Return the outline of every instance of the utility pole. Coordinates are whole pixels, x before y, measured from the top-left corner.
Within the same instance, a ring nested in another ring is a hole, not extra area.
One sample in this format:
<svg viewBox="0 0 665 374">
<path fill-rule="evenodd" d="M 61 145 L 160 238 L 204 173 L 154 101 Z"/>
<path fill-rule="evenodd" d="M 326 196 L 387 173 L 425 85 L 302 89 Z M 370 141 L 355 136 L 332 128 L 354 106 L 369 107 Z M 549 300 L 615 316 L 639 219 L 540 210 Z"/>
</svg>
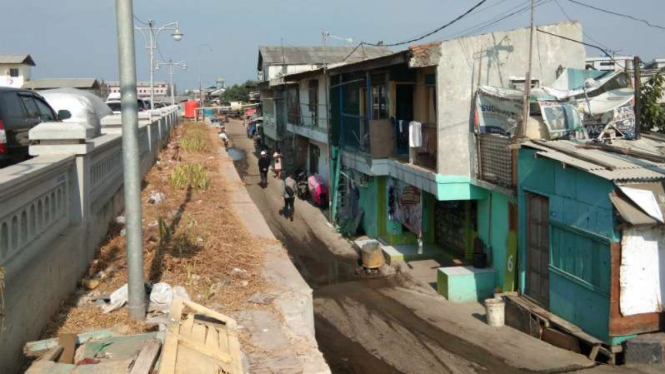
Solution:
<svg viewBox="0 0 665 374">
<path fill-rule="evenodd" d="M 124 186 L 124 198 L 125 202 L 128 286 L 128 313 L 131 319 L 140 321 L 144 320 L 146 312 L 143 272 L 142 231 L 141 190 L 140 157 L 138 141 L 138 116 L 133 15 L 133 0 L 116 0 L 116 17 L 118 33 L 119 70 L 121 97 L 122 139 Z"/>
<path fill-rule="evenodd" d="M 181 66 L 183 70 L 187 70 L 187 66 L 184 61 L 174 62 L 170 58 L 169 62 L 158 62 L 156 66 L 155 65 L 155 70 L 159 70 L 161 65 L 165 65 L 169 67 L 169 80 L 171 95 L 171 105 L 175 105 L 174 83 L 173 78 L 175 66 Z"/>
<path fill-rule="evenodd" d="M 531 78 L 532 62 L 533 50 L 534 28 L 534 0 L 531 0 L 530 25 L 530 41 L 529 48 L 528 69 L 526 73 L 525 82 L 524 94 L 523 115 L 522 125 L 518 129 L 517 139 L 521 138 L 525 136 L 527 123 L 530 113 L 530 102 Z"/>
<path fill-rule="evenodd" d="M 201 47 L 207 47 L 209 50 L 209 52 L 212 52 L 212 49 L 209 44 L 205 43 L 202 43 L 204 44 L 199 45 L 198 52 L 198 62 L 199 84 L 199 109 L 203 114 L 203 106 L 204 104 L 202 86 L 201 65 Z"/>
<path fill-rule="evenodd" d="M 154 109 L 154 53 L 157 48 L 157 38 L 160 32 L 167 30 L 173 30 L 172 36 L 175 41 L 181 41 L 184 35 L 181 33 L 178 22 L 172 22 L 163 26 L 155 28 L 154 25 L 154 21 L 150 20 L 149 19 L 147 27 L 135 27 L 134 29 L 140 32 L 145 37 L 145 32 L 148 32 L 147 44 L 144 48 L 149 50 L 150 58 L 150 97 L 151 109 Z"/>
<path fill-rule="evenodd" d="M 634 109 L 635 113 L 635 139 L 638 140 L 641 138 L 641 102 L 640 98 L 641 92 L 641 74 L 640 65 L 641 61 L 639 56 L 635 56 L 633 61 L 634 69 L 634 78 L 635 82 L 634 85 L 635 93 L 634 91 L 635 105 Z"/>
</svg>

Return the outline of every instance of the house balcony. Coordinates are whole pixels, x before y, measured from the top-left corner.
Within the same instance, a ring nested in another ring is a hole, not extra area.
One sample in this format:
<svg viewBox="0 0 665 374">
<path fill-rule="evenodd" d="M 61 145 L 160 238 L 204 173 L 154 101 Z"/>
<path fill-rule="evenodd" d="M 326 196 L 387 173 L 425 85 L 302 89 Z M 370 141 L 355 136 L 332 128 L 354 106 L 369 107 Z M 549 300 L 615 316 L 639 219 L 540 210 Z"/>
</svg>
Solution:
<svg viewBox="0 0 665 374">
<path fill-rule="evenodd" d="M 327 144 L 328 142 L 328 135 L 327 122 L 325 116 L 325 105 L 318 105 L 300 104 L 300 107 L 295 106 L 289 108 L 287 115 L 287 131 L 291 132 L 298 135 L 312 139 L 319 142 Z"/>
</svg>

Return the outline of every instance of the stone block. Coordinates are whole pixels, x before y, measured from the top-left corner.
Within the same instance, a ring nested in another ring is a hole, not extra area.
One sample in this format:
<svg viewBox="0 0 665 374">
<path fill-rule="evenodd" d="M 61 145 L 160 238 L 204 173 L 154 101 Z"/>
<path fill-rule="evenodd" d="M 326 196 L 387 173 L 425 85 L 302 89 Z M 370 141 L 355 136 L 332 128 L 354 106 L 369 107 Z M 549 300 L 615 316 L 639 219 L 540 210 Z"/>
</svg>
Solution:
<svg viewBox="0 0 665 374">
<path fill-rule="evenodd" d="M 634 339 L 627 341 L 624 346 L 625 364 L 632 365 L 661 365 L 665 364 L 663 360 L 663 349 L 665 346 L 665 334 L 661 333 L 656 334 L 649 334 L 641 335 Z"/>
<path fill-rule="evenodd" d="M 469 266 L 458 266 L 454 267 L 442 267 L 437 270 L 437 291 L 450 301 L 460 303 L 465 302 L 480 301 L 493 296 L 495 287 L 495 269 L 491 268 L 479 269 Z"/>
</svg>

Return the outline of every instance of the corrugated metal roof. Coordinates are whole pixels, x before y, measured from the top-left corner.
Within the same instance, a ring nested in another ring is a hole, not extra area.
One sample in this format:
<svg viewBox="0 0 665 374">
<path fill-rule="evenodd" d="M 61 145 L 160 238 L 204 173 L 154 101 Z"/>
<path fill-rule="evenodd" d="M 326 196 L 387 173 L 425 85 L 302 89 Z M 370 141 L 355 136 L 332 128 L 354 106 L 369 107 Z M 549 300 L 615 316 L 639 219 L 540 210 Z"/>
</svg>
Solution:
<svg viewBox="0 0 665 374">
<path fill-rule="evenodd" d="M 344 61 L 359 61 L 383 56 L 393 53 L 390 49 L 383 47 L 362 46 L 357 48 L 355 47 L 348 47 L 332 46 L 324 48 L 320 46 L 297 47 L 291 46 L 284 47 L 280 46 L 260 46 L 258 67 L 260 70 L 263 65 L 280 65 L 285 64 L 289 65 L 306 64 L 310 64 L 314 65 L 323 64 L 324 60 L 328 63 L 336 63 Z"/>
<path fill-rule="evenodd" d="M 5 64 L 26 64 L 32 66 L 36 66 L 33 60 L 29 54 L 0 54 L 0 63 Z"/>
<path fill-rule="evenodd" d="M 49 79 L 31 80 L 25 83 L 22 88 L 35 90 L 59 88 L 76 88 L 83 89 L 98 88 L 99 84 L 97 80 L 93 78 L 56 78 L 54 79 Z"/>
<path fill-rule="evenodd" d="M 638 152 L 644 156 L 631 156 L 604 149 L 598 149 L 582 141 L 568 140 L 525 142 L 522 146 L 537 149 L 537 155 L 561 162 L 569 166 L 574 167 L 608 180 L 617 181 L 625 181 L 656 180 L 665 179 L 665 153 L 660 152 L 661 147 L 665 147 L 665 143 L 649 139 L 643 138 L 637 141 L 617 140 L 611 145 L 619 149 L 627 149 Z M 653 161 L 662 158 L 664 162 Z"/>
</svg>

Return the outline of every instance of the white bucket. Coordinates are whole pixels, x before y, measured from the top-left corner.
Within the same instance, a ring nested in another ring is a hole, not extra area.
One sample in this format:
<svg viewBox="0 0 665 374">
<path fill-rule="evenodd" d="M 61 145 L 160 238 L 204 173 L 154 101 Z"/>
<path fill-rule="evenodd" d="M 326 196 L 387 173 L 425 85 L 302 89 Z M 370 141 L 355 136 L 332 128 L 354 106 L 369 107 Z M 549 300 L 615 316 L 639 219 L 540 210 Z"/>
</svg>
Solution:
<svg viewBox="0 0 665 374">
<path fill-rule="evenodd" d="M 504 326 L 505 322 L 505 304 L 502 298 L 491 298 L 485 300 L 486 315 L 488 326 L 499 327 Z"/>
</svg>

